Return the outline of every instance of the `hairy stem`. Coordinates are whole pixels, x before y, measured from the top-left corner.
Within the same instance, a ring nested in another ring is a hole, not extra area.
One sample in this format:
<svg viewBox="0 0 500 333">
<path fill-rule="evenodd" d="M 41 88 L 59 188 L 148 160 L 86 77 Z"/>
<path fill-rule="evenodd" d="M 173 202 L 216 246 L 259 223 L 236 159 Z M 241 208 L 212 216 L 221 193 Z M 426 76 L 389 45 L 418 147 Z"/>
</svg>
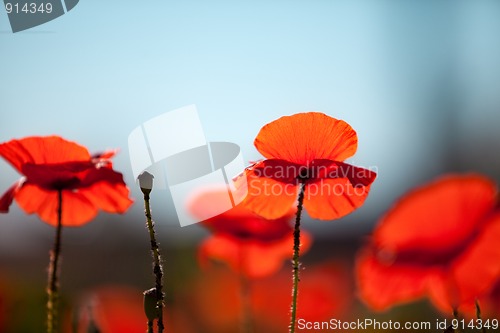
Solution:
<svg viewBox="0 0 500 333">
<path fill-rule="evenodd" d="M 300 231 L 301 215 L 303 207 L 304 198 L 305 190 L 305 183 L 301 181 L 299 190 L 296 217 L 294 230 L 293 235 L 294 237 L 293 254 L 292 264 L 293 268 L 293 282 L 292 295 L 291 314 L 289 330 L 290 333 L 294 333 L 296 326 L 297 298 L 298 300 L 298 286 L 300 279 L 299 274 L 300 264 L 299 260 L 300 252 Z"/>
<path fill-rule="evenodd" d="M 163 288 L 162 284 L 163 274 L 163 269 L 161 261 L 161 257 L 157 241 L 155 236 L 154 225 L 152 218 L 150 207 L 150 198 L 148 190 L 143 190 L 144 195 L 145 211 L 146 220 L 147 226 L 149 232 L 151 247 L 151 251 L 153 259 L 153 272 L 155 276 L 156 302 L 157 316 L 157 321 L 158 333 L 162 333 L 164 329 L 163 318 Z"/>
<path fill-rule="evenodd" d="M 477 298 L 475 301 L 476 313 L 476 318 L 482 322 L 481 310 L 480 306 L 479 301 Z M 486 329 L 483 325 L 482 327 L 482 332 L 485 333 L 488 331 Z"/>
<path fill-rule="evenodd" d="M 59 285 L 58 280 L 59 260 L 61 249 L 62 218 L 62 190 L 58 190 L 57 222 L 55 238 L 53 248 L 50 253 L 50 259 L 48 271 L 49 273 L 47 292 L 48 299 L 47 304 L 47 333 L 53 333 L 57 332 L 58 316 L 58 289 Z"/>
<path fill-rule="evenodd" d="M 456 321 L 459 322 L 460 320 L 460 316 L 457 308 L 454 308 L 453 311 L 453 315 L 454 319 L 458 320 Z M 461 333 L 461 331 L 459 327 L 458 327 L 453 331 L 456 333 Z"/>
<path fill-rule="evenodd" d="M 153 325 L 153 321 L 152 320 L 148 320 L 147 323 L 147 333 L 154 333 Z"/>
</svg>

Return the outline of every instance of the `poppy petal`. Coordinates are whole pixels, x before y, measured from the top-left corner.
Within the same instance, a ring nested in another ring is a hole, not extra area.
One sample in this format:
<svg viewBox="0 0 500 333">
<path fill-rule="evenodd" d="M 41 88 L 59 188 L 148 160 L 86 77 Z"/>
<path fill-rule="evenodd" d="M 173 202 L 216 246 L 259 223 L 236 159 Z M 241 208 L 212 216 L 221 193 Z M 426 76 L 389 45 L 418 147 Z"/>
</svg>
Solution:
<svg viewBox="0 0 500 333">
<path fill-rule="evenodd" d="M 32 184 L 26 183 L 19 191 L 15 198 L 18 204 L 27 214 L 31 214 L 35 213 L 39 215 L 40 219 L 53 226 L 57 226 L 57 210 L 58 206 L 57 191 L 46 191 Z M 93 219 L 97 214 L 97 208 L 83 195 L 77 191 L 63 191 L 62 222 L 62 226 L 79 226 Z"/>
<path fill-rule="evenodd" d="M 356 267 L 357 278 L 360 296 L 370 307 L 378 311 L 383 311 L 396 304 L 418 299 L 424 296 L 426 292 L 426 287 L 430 278 L 437 284 L 441 281 L 433 278 L 433 273 L 425 267 L 421 267 L 408 265 L 394 265 L 390 263 L 385 264 L 379 261 L 377 257 L 370 253 L 363 253 L 358 257 Z"/>
<path fill-rule="evenodd" d="M 62 163 L 72 161 L 86 161 L 90 160 L 90 154 L 86 148 L 74 142 L 68 141 L 58 136 L 37 137 L 35 136 L 21 139 L 15 139 L 0 145 L 0 155 L 7 161 L 17 170 L 21 173 L 23 164 L 28 163 L 36 164 L 57 163 Z"/>
<path fill-rule="evenodd" d="M 470 174 L 463 176 L 456 175 L 446 177 L 413 191 L 397 203 L 382 220 L 374 233 L 374 240 L 377 245 L 398 252 L 402 250 L 425 253 L 437 254 L 458 248 L 468 239 L 473 236 L 484 218 L 494 206 L 496 198 L 496 187 L 494 183 L 483 176 Z"/>
<path fill-rule="evenodd" d="M 26 177 L 30 184 L 36 185 L 48 190 L 67 189 L 71 188 L 72 189 L 78 187 L 81 182 L 81 177 L 82 177 L 96 167 L 89 162 L 66 162 L 68 163 L 48 164 L 39 164 L 25 163 L 22 167 L 22 172 Z"/>
<path fill-rule="evenodd" d="M 452 274 L 458 287 L 459 297 L 460 303 L 473 302 L 478 296 L 483 294 L 491 289 L 500 276 L 500 248 L 497 243 L 500 238 L 500 215 L 498 213 L 488 220 L 488 224 L 468 248 L 455 262 L 452 269 Z"/>
<path fill-rule="evenodd" d="M 54 164 L 35 164 L 27 163 L 23 165 L 22 172 L 27 178 L 30 183 L 49 190 L 82 188 L 90 186 L 95 183 L 104 181 L 110 184 L 124 184 L 122 174 L 108 167 L 97 167 L 89 161 L 85 162 L 70 162 Z"/>
<path fill-rule="evenodd" d="M 227 188 L 212 188 L 200 192 L 192 198 L 188 204 L 189 211 L 197 218 L 202 218 L 206 216 L 214 216 L 203 221 L 202 225 L 214 233 L 220 233 L 230 235 L 243 240 L 248 239 L 252 239 L 266 242 L 280 239 L 291 232 L 291 227 L 289 222 L 296 210 L 295 208 L 289 210 L 287 214 L 275 220 L 267 220 L 247 209 L 243 204 L 239 204 L 231 209 L 224 211 L 228 192 Z M 217 216 L 217 212 L 225 211 Z"/>
<path fill-rule="evenodd" d="M 298 188 L 297 185 L 291 184 L 286 184 L 271 178 L 260 177 L 260 176 L 256 174 L 254 168 L 246 170 L 248 188 L 248 192 L 243 202 L 244 206 L 262 217 L 270 220 L 277 219 L 288 214 L 296 202 Z"/>
<path fill-rule="evenodd" d="M 288 214 L 279 219 L 273 220 L 267 220 L 257 215 L 240 205 L 224 213 L 201 223 L 214 233 L 220 233 L 232 235 L 241 239 L 253 239 L 263 241 L 272 241 L 280 239 L 289 233 L 291 229 L 289 222 L 293 214 L 293 210 Z"/>
<path fill-rule="evenodd" d="M 351 165 L 346 163 L 333 161 L 323 160 L 314 161 L 317 178 L 322 179 L 328 179 L 347 178 L 354 187 L 365 186 L 371 185 L 376 178 L 376 172 L 363 168 Z"/>
<path fill-rule="evenodd" d="M 21 178 L 21 179 L 12 185 L 3 195 L 0 199 L 0 213 L 8 213 L 10 206 L 12 203 L 16 195 L 25 182 L 25 178 Z"/>
<path fill-rule="evenodd" d="M 102 167 L 100 168 L 94 168 L 90 170 L 86 173 L 81 182 L 79 187 L 84 187 L 91 186 L 96 183 L 101 182 L 105 182 L 108 184 L 120 184 L 125 185 L 122 174 L 113 170 L 113 169 Z"/>
<path fill-rule="evenodd" d="M 96 153 L 91 156 L 92 160 L 98 160 L 96 161 L 107 160 L 112 158 L 120 151 L 117 149 L 110 149 L 112 150 L 107 150 L 103 152 Z"/>
<path fill-rule="evenodd" d="M 308 112 L 282 117 L 266 125 L 261 129 L 254 142 L 257 149 L 261 154 L 267 158 L 281 159 L 290 162 L 303 165 L 308 165 L 315 159 L 325 159 L 339 161 L 343 161 L 353 155 L 357 149 L 357 135 L 350 125 L 343 121 L 339 120 L 318 112 Z"/>
<path fill-rule="evenodd" d="M 452 310 L 458 307 L 459 301 L 456 295 L 458 295 L 456 287 L 456 284 L 451 277 L 448 271 L 442 270 L 442 271 L 429 277 L 427 285 L 428 295 L 431 302 L 436 308 L 444 313 L 450 314 Z M 462 314 L 466 314 L 461 311 L 460 312 Z"/>
<path fill-rule="evenodd" d="M 258 278 L 270 275 L 276 272 L 282 267 L 285 260 L 291 259 L 293 246 L 293 236 L 291 235 L 272 242 L 262 242 L 251 240 L 247 240 L 243 241 L 234 237 L 222 234 L 215 234 L 204 241 L 199 248 L 199 257 L 202 267 L 206 265 L 209 258 L 225 262 L 232 269 L 250 278 Z M 308 233 L 303 232 L 301 239 L 301 250 L 306 251 L 310 248 L 312 241 Z"/>
<path fill-rule="evenodd" d="M 102 181 L 91 186 L 80 190 L 80 194 L 94 206 L 108 213 L 123 213 L 130 207 L 133 202 L 129 197 L 130 192 L 128 188 L 124 183 L 120 184 L 110 184 L 104 181 Z"/>
<path fill-rule="evenodd" d="M 267 159 L 255 163 L 249 167 L 245 170 L 247 174 L 251 171 L 251 175 L 255 177 L 266 178 L 270 178 L 277 181 L 281 182 L 281 183 L 297 185 L 298 183 L 298 178 L 302 170 L 304 168 L 297 164 L 278 159 Z M 324 170 L 328 167 L 323 166 Z M 305 168 L 304 171 L 308 171 Z"/>
<path fill-rule="evenodd" d="M 368 195 L 371 186 L 353 186 L 349 179 L 345 178 L 340 178 L 336 179 L 325 179 L 312 183 L 307 184 L 304 195 L 304 207 L 311 218 L 322 220 L 328 220 L 337 219 L 349 214 L 358 208 L 361 207 Z"/>
</svg>

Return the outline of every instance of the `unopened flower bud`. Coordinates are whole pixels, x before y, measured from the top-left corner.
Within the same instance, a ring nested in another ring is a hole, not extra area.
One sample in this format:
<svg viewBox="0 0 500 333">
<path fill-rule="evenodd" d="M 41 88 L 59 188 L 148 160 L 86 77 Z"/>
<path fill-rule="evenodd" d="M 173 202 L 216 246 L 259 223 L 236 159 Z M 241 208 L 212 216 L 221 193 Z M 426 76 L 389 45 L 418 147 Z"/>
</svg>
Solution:
<svg viewBox="0 0 500 333">
<path fill-rule="evenodd" d="M 146 171 L 143 171 L 137 178 L 141 189 L 143 192 L 143 194 L 146 190 L 148 193 L 151 192 L 153 185 L 153 180 L 154 176 L 150 173 Z"/>
<path fill-rule="evenodd" d="M 149 321 L 154 321 L 153 320 L 158 318 L 156 290 L 157 289 L 153 288 L 150 289 L 143 292 L 144 297 L 144 309 L 146 316 L 147 317 Z"/>
</svg>

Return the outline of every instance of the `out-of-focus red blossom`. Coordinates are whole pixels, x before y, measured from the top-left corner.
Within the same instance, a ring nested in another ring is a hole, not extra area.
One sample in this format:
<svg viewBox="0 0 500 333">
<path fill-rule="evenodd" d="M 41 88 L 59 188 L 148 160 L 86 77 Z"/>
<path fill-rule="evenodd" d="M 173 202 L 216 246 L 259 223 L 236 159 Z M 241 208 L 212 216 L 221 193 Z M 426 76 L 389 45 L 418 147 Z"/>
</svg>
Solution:
<svg viewBox="0 0 500 333">
<path fill-rule="evenodd" d="M 284 216 L 274 220 L 267 220 L 257 215 L 241 204 L 221 214 L 202 222 L 202 224 L 213 233 L 200 244 L 198 253 L 201 266 L 206 268 L 209 258 L 224 262 L 230 266 L 233 270 L 250 278 L 257 278 L 276 273 L 282 266 L 284 261 L 292 258 L 293 238 L 293 232 L 290 221 L 294 213 L 292 209 Z M 222 205 L 227 194 L 227 190 L 214 190 L 201 193 L 191 201 L 190 209 L 194 216 L 204 216 L 207 210 L 212 210 L 219 205 Z M 304 231 L 301 241 L 301 249 L 304 253 L 311 247 L 312 237 Z"/>
<path fill-rule="evenodd" d="M 371 184 L 376 177 L 375 172 L 342 162 L 353 155 L 357 149 L 357 135 L 350 125 L 345 122 L 317 112 L 306 112 L 280 118 L 262 127 L 254 142 L 255 147 L 267 159 L 256 163 L 245 170 L 248 186 L 248 194 L 244 202 L 249 209 L 268 219 L 274 219 L 286 214 L 297 199 L 298 186 L 301 182 L 305 183 L 304 207 L 312 218 L 323 220 L 337 219 L 352 212 L 363 204 L 369 192 Z"/>
<path fill-rule="evenodd" d="M 85 333 L 90 332 L 89 327 L 93 327 L 97 328 L 96 332 L 105 333 L 131 333 L 146 332 L 146 327 L 147 319 L 144 313 L 143 300 L 142 292 L 134 288 L 121 286 L 108 286 L 94 289 L 83 296 L 79 304 L 76 318 L 66 320 L 65 325 L 65 332 L 74 332 L 71 328 L 76 320 L 77 333 Z M 164 313 L 163 315 L 166 332 L 178 332 L 183 333 L 194 332 L 191 327 L 190 323 L 183 313 L 171 308 L 164 308 Z M 156 322 L 154 328 L 154 332 L 157 332 Z"/>
<path fill-rule="evenodd" d="M 397 304 L 428 296 L 435 306 L 444 311 L 450 313 L 452 308 L 458 308 L 462 313 L 474 310 L 473 301 L 488 293 L 500 276 L 500 248 L 497 243 L 500 238 L 500 212 L 495 208 L 497 203 L 497 189 L 495 183 L 481 175 L 469 174 L 467 175 L 450 175 L 415 190 L 403 197 L 382 219 L 374 231 L 370 244 L 360 252 L 357 262 L 357 276 L 361 298 L 371 307 L 377 310 L 383 310 Z"/>
<path fill-rule="evenodd" d="M 302 274 L 300 280 L 301 285 L 299 295 L 297 317 L 309 322 L 319 322 L 328 321 L 332 318 L 342 319 L 347 314 L 353 299 L 354 293 L 352 283 L 352 276 L 348 275 L 352 268 L 344 264 L 336 262 L 328 262 L 315 265 L 306 266 L 306 274 Z M 266 324 L 281 332 L 290 323 L 290 314 L 282 309 L 288 309 L 291 301 L 290 285 L 282 282 L 290 279 L 290 274 L 287 270 L 256 284 L 254 289 L 255 315 L 261 318 Z M 319 330 L 311 330 L 312 333 Z"/>
<path fill-rule="evenodd" d="M 241 307 L 239 286 L 239 278 L 225 267 L 214 266 L 200 274 L 200 278 L 194 281 L 187 289 L 189 292 L 185 298 L 187 311 L 191 314 L 192 320 L 200 325 L 202 324 L 204 329 L 204 333 L 231 333 L 237 331 L 242 310 Z"/>
<path fill-rule="evenodd" d="M 190 289 L 191 310 L 193 314 L 193 320 L 204 324 L 204 332 L 230 333 L 238 331 L 242 311 L 238 278 L 223 268 L 219 267 L 206 272 Z M 307 274 L 303 274 L 301 278 L 301 290 L 299 294 L 299 301 L 298 318 L 303 318 L 308 321 L 328 321 L 332 318 L 342 319 L 347 314 L 353 299 L 353 290 L 348 268 L 338 263 L 324 263 L 307 267 Z M 251 319 L 254 332 L 281 333 L 289 324 L 289 314 L 286 310 L 289 306 L 291 301 L 290 284 L 285 282 L 290 281 L 289 270 L 282 270 L 278 273 L 266 278 L 250 281 L 250 293 Z M 310 330 L 304 329 L 303 332 L 318 332 L 318 330 Z"/>
<path fill-rule="evenodd" d="M 113 170 L 110 158 L 114 156 L 115 151 L 109 151 L 101 154 L 91 155 L 85 147 L 57 136 L 29 137 L 0 144 L 0 155 L 24 176 L 11 187 L 0 199 L 0 212 L 7 212 L 14 198 L 23 210 L 29 214 L 36 213 L 44 221 L 52 225 L 57 225 L 58 190 L 62 191 L 63 203 L 62 222 L 63 226 L 79 226 L 91 220 L 96 216 L 99 209 L 112 213 L 124 213 L 133 202 L 129 197 L 129 190 L 123 180 L 122 174 Z"/>
<path fill-rule="evenodd" d="M 480 304 L 481 314 L 483 318 L 489 318 L 493 319 L 494 318 L 498 319 L 500 316 L 500 278 L 492 289 L 488 294 L 484 295 L 478 299 Z M 463 308 L 465 308 L 464 312 L 467 314 L 473 315 L 476 309 L 475 304 L 465 304 Z"/>
<path fill-rule="evenodd" d="M 482 311 L 484 316 L 492 318 L 500 318 L 500 279 L 496 284 L 492 291 L 481 301 L 481 305 Z"/>
</svg>

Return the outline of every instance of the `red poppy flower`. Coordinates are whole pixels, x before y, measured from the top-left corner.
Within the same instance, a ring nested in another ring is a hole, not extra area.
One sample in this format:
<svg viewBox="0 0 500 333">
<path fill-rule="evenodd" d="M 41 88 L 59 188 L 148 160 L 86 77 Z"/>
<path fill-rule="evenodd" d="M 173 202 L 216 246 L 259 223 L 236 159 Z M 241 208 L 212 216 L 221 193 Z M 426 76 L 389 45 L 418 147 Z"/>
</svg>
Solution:
<svg viewBox="0 0 500 333">
<path fill-rule="evenodd" d="M 248 194 L 245 200 L 245 205 L 254 212 L 268 219 L 274 219 L 286 214 L 296 201 L 299 183 L 305 183 L 304 207 L 312 218 L 327 220 L 343 217 L 361 206 L 367 197 L 370 187 L 376 176 L 373 171 L 353 166 L 342 162 L 354 154 L 357 148 L 357 134 L 346 122 L 315 112 L 307 112 L 283 117 L 264 126 L 257 136 L 254 143 L 258 151 L 268 159 L 256 163 L 246 170 L 248 182 Z"/>
<path fill-rule="evenodd" d="M 228 264 L 233 270 L 251 278 L 255 278 L 269 275 L 279 270 L 285 260 L 291 259 L 292 255 L 293 236 L 290 221 L 294 210 L 289 210 L 288 214 L 274 220 L 267 220 L 257 215 L 240 204 L 232 209 L 201 223 L 212 232 L 211 236 L 202 242 L 199 248 L 200 263 L 205 267 L 209 258 L 219 260 Z M 195 198 L 191 205 L 191 212 L 197 216 L 206 216 L 206 211 L 212 209 L 223 202 L 223 198 L 227 195 L 227 190 L 205 192 Z M 307 251 L 312 242 L 310 234 L 304 233 L 301 244 L 302 251 Z"/>
<path fill-rule="evenodd" d="M 112 213 L 124 213 L 133 202 L 129 198 L 129 190 L 123 180 L 122 174 L 113 170 L 109 159 L 116 153 L 113 151 L 91 156 L 86 148 L 57 136 L 47 137 L 29 137 L 0 144 L 0 155 L 24 176 L 11 187 L 0 199 L 0 212 L 8 212 L 9 207 L 14 199 L 25 212 L 29 214 L 36 213 L 44 221 L 52 225 L 57 225 L 57 219 L 58 191 L 62 191 L 63 204 L 62 217 L 62 226 L 79 226 L 89 221 L 95 217 L 99 209 Z"/>
<path fill-rule="evenodd" d="M 413 191 L 401 199 L 382 219 L 374 232 L 370 245 L 360 253 L 357 264 L 357 272 L 361 298 L 372 308 L 382 310 L 399 303 L 411 301 L 427 295 L 435 305 L 444 311 L 450 312 L 451 308 L 470 308 L 471 303 L 491 288 L 500 276 L 500 248 L 497 243 L 500 238 L 500 213 L 494 211 L 497 198 L 497 190 L 495 184 L 487 178 L 477 175 L 455 175 L 446 177 Z"/>
</svg>

